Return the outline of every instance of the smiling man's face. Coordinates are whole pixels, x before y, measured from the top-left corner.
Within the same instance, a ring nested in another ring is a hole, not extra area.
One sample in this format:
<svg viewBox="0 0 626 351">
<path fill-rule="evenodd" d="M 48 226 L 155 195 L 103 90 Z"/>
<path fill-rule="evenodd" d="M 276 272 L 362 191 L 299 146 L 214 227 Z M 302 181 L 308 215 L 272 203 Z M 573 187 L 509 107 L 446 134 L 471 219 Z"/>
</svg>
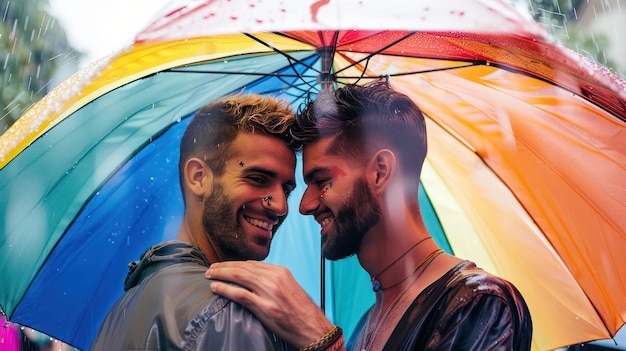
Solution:
<svg viewBox="0 0 626 351">
<path fill-rule="evenodd" d="M 333 138 L 324 138 L 305 146 L 303 153 L 303 173 L 307 187 L 300 204 L 300 213 L 307 215 L 313 215 L 320 225 L 323 244 L 322 251 L 325 257 L 332 260 L 340 259 L 356 253 L 363 238 L 372 227 L 380 221 L 381 211 L 369 188 L 364 176 L 364 166 L 355 161 L 342 156 L 329 154 L 328 150 Z"/>
<path fill-rule="evenodd" d="M 294 152 L 280 139 L 260 134 L 240 132 L 230 145 L 230 157 L 227 159 L 223 175 L 214 180 L 212 191 L 203 198 L 203 207 L 202 224 L 211 244 L 224 260 L 265 259 L 269 253 L 271 242 L 276 231 L 288 214 L 287 198 L 295 186 L 295 170 L 296 160 Z"/>
</svg>

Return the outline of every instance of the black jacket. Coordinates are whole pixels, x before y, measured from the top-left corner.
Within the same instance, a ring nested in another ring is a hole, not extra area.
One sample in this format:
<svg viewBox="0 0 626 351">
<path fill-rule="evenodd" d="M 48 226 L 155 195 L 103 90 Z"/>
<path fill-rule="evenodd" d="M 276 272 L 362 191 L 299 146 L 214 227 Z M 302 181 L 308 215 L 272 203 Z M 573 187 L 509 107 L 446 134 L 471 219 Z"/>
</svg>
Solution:
<svg viewBox="0 0 626 351">
<path fill-rule="evenodd" d="M 531 349 L 532 333 L 532 322 L 528 308 L 520 292 L 509 282 L 477 268 L 475 264 L 469 261 L 463 261 L 457 265 L 419 294 L 404 314 L 384 346 L 383 351 L 424 351 L 428 350 L 447 351 L 527 351 Z M 362 319 L 349 343 L 349 350 L 357 342 L 367 319 L 367 313 Z"/>
</svg>

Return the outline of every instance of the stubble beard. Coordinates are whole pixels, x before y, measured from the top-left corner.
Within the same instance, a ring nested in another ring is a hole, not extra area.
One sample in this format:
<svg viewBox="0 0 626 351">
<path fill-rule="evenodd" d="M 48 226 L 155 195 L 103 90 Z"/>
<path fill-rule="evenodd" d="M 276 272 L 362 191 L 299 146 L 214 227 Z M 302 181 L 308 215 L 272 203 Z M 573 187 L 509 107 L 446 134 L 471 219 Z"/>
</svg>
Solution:
<svg viewBox="0 0 626 351">
<path fill-rule="evenodd" d="M 337 212 L 334 223 L 336 231 L 323 237 L 324 242 L 322 247 L 322 251 L 325 258 L 332 260 L 338 260 L 356 254 L 365 234 L 375 225 L 380 221 L 382 214 L 379 204 L 375 200 L 364 178 L 360 178 L 355 184 L 350 194 L 342 207 Z"/>
<path fill-rule="evenodd" d="M 237 219 L 239 215 L 235 212 L 233 201 L 225 194 L 224 189 L 219 181 L 215 181 L 213 185 L 213 190 L 211 194 L 203 199 L 204 203 L 202 218 L 202 223 L 205 233 L 212 244 L 219 251 L 219 255 L 226 260 L 262 260 L 266 258 L 269 252 L 270 242 L 256 244 L 267 245 L 268 249 L 264 254 L 259 252 L 252 247 L 253 244 L 249 242 L 250 238 L 246 237 L 246 235 Z"/>
</svg>

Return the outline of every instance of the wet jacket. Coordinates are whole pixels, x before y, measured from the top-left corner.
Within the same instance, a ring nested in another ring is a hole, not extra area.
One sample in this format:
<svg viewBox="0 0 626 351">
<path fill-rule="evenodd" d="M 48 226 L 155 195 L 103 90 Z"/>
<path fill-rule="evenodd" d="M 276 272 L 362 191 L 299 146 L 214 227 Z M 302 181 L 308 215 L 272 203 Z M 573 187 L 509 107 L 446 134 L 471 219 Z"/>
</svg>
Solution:
<svg viewBox="0 0 626 351">
<path fill-rule="evenodd" d="M 384 346 L 383 351 L 433 350 L 476 351 L 530 351 L 532 336 L 532 323 L 528 308 L 521 294 L 511 283 L 477 268 L 475 264 L 469 261 L 463 261 L 457 265 L 419 294 L 404 314 Z M 367 315 L 359 323 L 349 346 L 349 350 L 357 342 L 360 329 L 362 331 Z"/>
<path fill-rule="evenodd" d="M 289 346 L 265 328 L 253 314 L 238 304 L 213 294 L 209 288 L 210 281 L 203 276 L 210 263 L 198 248 L 182 241 L 168 241 L 151 247 L 142 256 L 140 260 L 129 264 L 129 272 L 125 282 L 126 293 L 110 310 L 90 350 L 96 351 L 133 350 L 287 350 Z"/>
</svg>

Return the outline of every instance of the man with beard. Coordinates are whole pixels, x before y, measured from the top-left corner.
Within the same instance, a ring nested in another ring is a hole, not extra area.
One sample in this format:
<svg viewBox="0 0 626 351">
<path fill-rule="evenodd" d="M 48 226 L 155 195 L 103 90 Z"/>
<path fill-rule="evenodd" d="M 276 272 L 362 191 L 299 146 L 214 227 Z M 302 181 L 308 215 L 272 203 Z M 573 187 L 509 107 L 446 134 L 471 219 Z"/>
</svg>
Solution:
<svg viewBox="0 0 626 351">
<path fill-rule="evenodd" d="M 321 226 L 322 252 L 327 259 L 335 260 L 356 254 L 361 265 L 369 273 L 376 296 L 376 303 L 362 318 L 347 346 L 350 350 L 530 350 L 532 334 L 532 324 L 527 306 L 518 290 L 509 282 L 484 271 L 471 262 L 444 253 L 431 238 L 421 216 L 418 200 L 419 179 L 427 148 L 425 120 L 419 108 L 405 95 L 394 91 L 386 80 L 361 86 L 347 85 L 334 91 L 324 91 L 298 115 L 294 135 L 303 142 L 303 172 L 307 187 L 300 204 L 300 212 L 314 217 Z M 258 262 L 227 263 L 213 264 L 206 274 L 208 278 L 236 282 L 246 289 L 216 282 L 210 286 L 213 292 L 240 302 L 251 310 L 272 330 L 295 346 L 301 347 L 309 345 L 315 349 L 338 349 L 343 347 L 338 340 L 329 345 L 325 342 L 333 332 L 333 327 L 285 268 Z"/>
<path fill-rule="evenodd" d="M 247 310 L 240 305 L 221 297 L 207 293 L 210 286 L 203 273 L 211 263 L 232 260 L 261 260 L 267 257 L 274 234 L 287 215 L 287 198 L 295 186 L 295 145 L 289 131 L 295 120 L 290 106 L 273 98 L 254 95 L 235 95 L 209 103 L 196 112 L 186 129 L 180 144 L 179 177 L 185 206 L 183 219 L 176 240 L 160 243 L 148 249 L 139 260 L 130 264 L 124 288 L 126 293 L 111 309 L 90 350 L 285 350 L 289 346 L 269 331 Z"/>
</svg>

